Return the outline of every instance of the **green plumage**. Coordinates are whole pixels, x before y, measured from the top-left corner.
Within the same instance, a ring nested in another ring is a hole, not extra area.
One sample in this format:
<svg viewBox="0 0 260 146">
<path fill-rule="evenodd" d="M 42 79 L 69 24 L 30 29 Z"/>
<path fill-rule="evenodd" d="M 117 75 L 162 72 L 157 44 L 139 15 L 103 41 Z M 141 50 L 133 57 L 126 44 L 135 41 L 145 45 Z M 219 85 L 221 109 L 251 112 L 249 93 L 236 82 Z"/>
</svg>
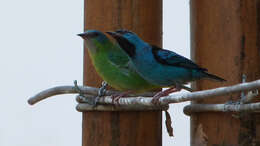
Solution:
<svg viewBox="0 0 260 146">
<path fill-rule="evenodd" d="M 146 81 L 137 73 L 133 69 L 128 58 L 126 53 L 121 49 L 120 49 L 118 45 L 114 43 L 102 33 L 94 30 L 90 30 L 83 33 L 86 34 L 81 36 L 85 41 L 90 57 L 95 68 L 97 72 L 109 85 L 118 90 L 122 91 L 126 91 L 143 92 L 158 88 L 160 87 L 151 84 Z"/>
</svg>

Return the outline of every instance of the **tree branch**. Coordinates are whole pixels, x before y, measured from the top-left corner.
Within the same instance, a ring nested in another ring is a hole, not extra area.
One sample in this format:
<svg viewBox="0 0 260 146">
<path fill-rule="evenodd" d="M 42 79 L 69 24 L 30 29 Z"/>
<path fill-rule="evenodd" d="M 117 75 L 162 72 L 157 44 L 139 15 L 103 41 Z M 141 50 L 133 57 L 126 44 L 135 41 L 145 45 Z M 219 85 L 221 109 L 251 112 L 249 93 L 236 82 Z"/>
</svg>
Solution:
<svg viewBox="0 0 260 146">
<path fill-rule="evenodd" d="M 75 86 L 58 86 L 56 87 L 55 87 L 44 90 L 28 99 L 28 103 L 31 105 L 32 105 L 47 98 L 57 95 L 66 94 L 77 94 L 79 93 Z M 87 94 L 95 96 L 99 95 L 98 94 L 99 88 L 97 88 L 86 86 L 78 86 L 78 87 L 82 92 L 83 94 Z M 134 95 L 131 95 L 131 97 L 135 96 L 139 96 L 150 97 L 154 95 L 156 93 L 152 92 L 146 92 L 146 93 Z M 114 94 L 118 94 L 122 92 L 117 91 L 107 90 L 105 93 L 106 96 L 110 96 Z"/>
<path fill-rule="evenodd" d="M 254 90 L 255 89 L 260 88 L 260 80 L 256 80 L 256 81 L 245 83 L 243 83 L 227 87 L 223 87 L 207 90 L 194 92 L 180 93 L 175 93 L 169 96 L 166 96 L 159 99 L 159 104 L 162 105 L 166 105 L 172 103 L 176 103 L 188 101 L 193 101 L 197 100 L 206 99 L 218 96 L 244 91 Z M 135 97 L 131 97 L 127 98 L 122 98 L 118 100 L 119 105 L 130 105 L 149 106 L 153 106 L 152 99 L 153 98 Z M 108 96 L 107 96 L 103 98 L 100 98 L 98 102 L 104 104 L 113 104 L 112 99 Z"/>
<path fill-rule="evenodd" d="M 167 96 L 161 99 L 160 101 L 163 103 L 176 103 L 181 102 L 194 100 L 198 100 L 205 99 L 213 97 L 220 96 L 243 91 L 247 91 L 254 90 L 260 88 L 260 80 L 258 80 L 254 81 L 245 83 L 238 84 L 231 86 L 223 87 L 207 90 L 200 91 L 189 93 L 180 93 L 172 94 L 171 96 Z"/>
<path fill-rule="evenodd" d="M 162 97 L 159 101 L 159 105 L 167 105 L 171 103 L 175 103 L 188 101 L 195 100 L 205 99 L 228 94 L 242 91 L 246 91 L 253 90 L 259 88 L 260 88 L 260 80 L 256 80 L 256 81 L 244 83 L 239 84 L 227 87 L 224 87 L 207 90 L 194 92 L 190 93 L 175 93 L 169 96 Z M 28 103 L 32 105 L 48 97 L 55 95 L 62 94 L 77 93 L 77 92 L 74 87 L 75 86 L 59 86 L 61 87 L 56 87 L 49 89 L 46 90 L 39 93 L 28 100 Z M 118 104 L 121 105 L 125 105 L 146 106 L 153 106 L 155 105 L 151 102 L 153 98 L 143 97 L 139 97 L 127 97 L 119 99 Z M 80 90 L 85 94 L 97 95 L 98 89 L 96 88 L 85 86 L 79 86 Z M 111 96 L 106 96 L 99 99 L 98 103 L 103 104 L 113 104 L 113 102 Z M 111 91 L 106 91 L 105 95 L 111 95 L 119 92 Z M 146 93 L 146 95 L 153 95 L 155 93 Z"/>
</svg>

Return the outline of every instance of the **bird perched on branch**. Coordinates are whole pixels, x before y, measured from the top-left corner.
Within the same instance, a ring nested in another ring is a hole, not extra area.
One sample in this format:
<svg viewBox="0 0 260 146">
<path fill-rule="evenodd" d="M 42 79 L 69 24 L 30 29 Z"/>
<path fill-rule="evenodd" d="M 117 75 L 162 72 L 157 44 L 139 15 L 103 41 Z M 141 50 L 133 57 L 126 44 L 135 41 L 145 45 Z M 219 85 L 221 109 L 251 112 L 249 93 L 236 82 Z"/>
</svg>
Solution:
<svg viewBox="0 0 260 146">
<path fill-rule="evenodd" d="M 163 87 L 170 87 L 170 88 L 155 95 L 154 99 L 157 100 L 162 96 L 168 95 L 168 94 L 179 90 L 184 87 L 183 84 L 200 79 L 205 78 L 212 79 L 216 81 L 225 81 L 225 80 L 215 75 L 208 73 L 206 69 L 199 66 L 190 60 L 174 52 L 160 48 L 154 45 L 148 44 L 150 43 L 145 42 L 141 39 L 134 33 L 127 30 L 120 30 L 113 32 L 106 32 L 114 38 L 120 46 L 127 54 L 136 71 L 145 79 L 152 84 L 154 84 Z"/>
<path fill-rule="evenodd" d="M 132 92 L 139 93 L 152 90 L 153 89 L 159 88 L 159 87 L 150 83 L 145 80 L 134 70 L 133 66 L 131 66 L 130 61 L 126 54 L 116 43 L 111 41 L 105 34 L 99 31 L 95 30 L 88 30 L 83 33 L 77 34 L 84 39 L 87 48 L 93 65 L 98 74 L 111 86 L 116 89 L 120 91 L 126 91 L 117 97 L 126 95 L 128 92 Z"/>
</svg>

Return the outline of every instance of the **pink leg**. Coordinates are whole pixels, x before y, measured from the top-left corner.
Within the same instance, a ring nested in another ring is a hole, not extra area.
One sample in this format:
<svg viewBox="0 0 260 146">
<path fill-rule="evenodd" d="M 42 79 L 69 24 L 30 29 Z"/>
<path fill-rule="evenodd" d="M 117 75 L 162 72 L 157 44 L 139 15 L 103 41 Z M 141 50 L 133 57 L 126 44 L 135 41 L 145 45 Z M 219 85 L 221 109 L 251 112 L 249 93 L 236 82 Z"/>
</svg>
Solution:
<svg viewBox="0 0 260 146">
<path fill-rule="evenodd" d="M 158 92 L 157 94 L 153 96 L 152 103 L 157 104 L 158 104 L 159 99 L 164 96 L 168 96 L 170 93 L 177 92 L 181 90 L 181 88 L 172 87 L 163 91 Z"/>
<path fill-rule="evenodd" d="M 113 105 L 114 104 L 118 104 L 119 99 L 127 96 L 133 92 L 131 91 L 127 91 L 117 94 L 112 95 L 111 99 L 112 98 Z"/>
</svg>

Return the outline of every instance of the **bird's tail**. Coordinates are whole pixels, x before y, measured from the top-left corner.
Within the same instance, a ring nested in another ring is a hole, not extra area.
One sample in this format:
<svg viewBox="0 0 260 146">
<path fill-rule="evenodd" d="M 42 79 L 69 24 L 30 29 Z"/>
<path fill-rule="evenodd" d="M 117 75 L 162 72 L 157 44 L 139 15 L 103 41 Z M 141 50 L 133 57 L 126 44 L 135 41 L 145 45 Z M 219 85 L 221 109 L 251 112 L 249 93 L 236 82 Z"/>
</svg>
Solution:
<svg viewBox="0 0 260 146">
<path fill-rule="evenodd" d="M 222 78 L 212 74 L 210 74 L 206 72 L 203 73 L 205 74 L 207 78 L 216 80 L 217 81 L 223 82 L 226 81 L 226 80 Z"/>
</svg>

